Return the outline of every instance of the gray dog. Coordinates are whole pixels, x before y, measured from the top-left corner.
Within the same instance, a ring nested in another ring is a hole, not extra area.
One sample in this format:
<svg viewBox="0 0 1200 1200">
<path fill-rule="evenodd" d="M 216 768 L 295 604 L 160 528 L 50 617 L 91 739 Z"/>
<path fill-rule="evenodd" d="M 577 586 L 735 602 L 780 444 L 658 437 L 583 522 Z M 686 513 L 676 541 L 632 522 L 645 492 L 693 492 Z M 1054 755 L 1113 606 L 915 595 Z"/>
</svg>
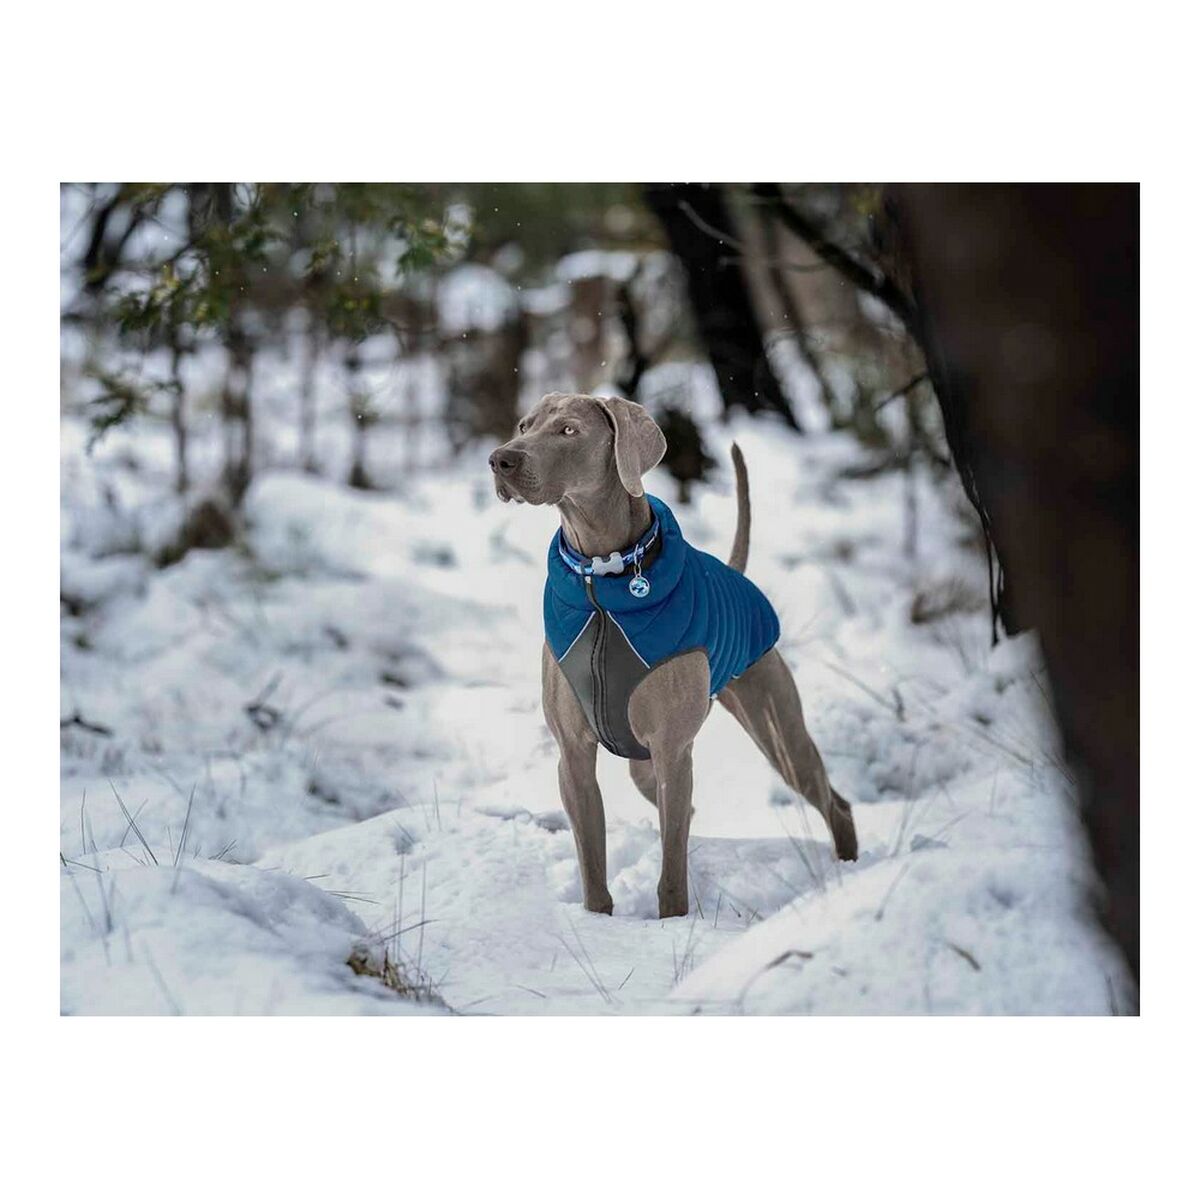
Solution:
<svg viewBox="0 0 1200 1200">
<path fill-rule="evenodd" d="M 776 648 L 779 624 L 767 600 L 743 575 L 749 547 L 749 494 L 745 466 L 737 446 L 732 449 L 737 481 L 738 525 L 728 566 L 686 544 L 668 507 L 644 493 L 641 477 L 660 461 L 666 449 L 664 435 L 644 408 L 627 400 L 555 393 L 547 396 L 518 424 L 517 435 L 488 458 L 500 499 L 558 506 L 562 527 L 550 548 L 542 677 L 544 715 L 558 745 L 560 797 L 573 827 L 586 909 L 610 915 L 613 902 L 607 885 L 605 817 L 595 772 L 599 744 L 628 759 L 634 784 L 659 813 L 663 858 L 658 893 L 660 918 L 688 913 L 687 846 L 692 809 L 692 746 L 715 698 L 731 712 L 787 784 L 818 809 L 830 830 L 837 855 L 847 861 L 857 857 L 857 838 L 849 804 L 833 789 L 805 724 L 795 682 Z"/>
</svg>

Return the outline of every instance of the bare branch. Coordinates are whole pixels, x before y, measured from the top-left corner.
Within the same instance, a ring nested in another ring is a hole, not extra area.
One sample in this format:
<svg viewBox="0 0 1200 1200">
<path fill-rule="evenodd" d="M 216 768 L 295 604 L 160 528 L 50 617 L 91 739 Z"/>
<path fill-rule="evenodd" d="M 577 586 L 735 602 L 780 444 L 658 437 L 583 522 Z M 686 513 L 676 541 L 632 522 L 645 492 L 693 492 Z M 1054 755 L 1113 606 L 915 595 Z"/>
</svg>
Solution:
<svg viewBox="0 0 1200 1200">
<path fill-rule="evenodd" d="M 906 395 L 921 383 L 929 379 L 928 371 L 922 371 L 913 377 L 899 389 L 879 401 L 875 404 L 874 411 L 878 412 L 891 402 Z"/>
<path fill-rule="evenodd" d="M 722 244 L 727 244 L 744 253 L 746 249 L 745 244 L 727 233 L 723 232 L 701 218 L 690 203 L 685 200 L 681 200 L 677 203 L 679 208 L 697 228 Z"/>
<path fill-rule="evenodd" d="M 786 227 L 805 242 L 816 255 L 838 271 L 851 284 L 881 301 L 902 321 L 907 329 L 916 337 L 915 316 L 911 306 L 900 290 L 891 280 L 861 262 L 832 239 L 811 216 L 786 201 L 778 184 L 760 183 L 753 186 L 755 196 L 771 204 Z"/>
</svg>

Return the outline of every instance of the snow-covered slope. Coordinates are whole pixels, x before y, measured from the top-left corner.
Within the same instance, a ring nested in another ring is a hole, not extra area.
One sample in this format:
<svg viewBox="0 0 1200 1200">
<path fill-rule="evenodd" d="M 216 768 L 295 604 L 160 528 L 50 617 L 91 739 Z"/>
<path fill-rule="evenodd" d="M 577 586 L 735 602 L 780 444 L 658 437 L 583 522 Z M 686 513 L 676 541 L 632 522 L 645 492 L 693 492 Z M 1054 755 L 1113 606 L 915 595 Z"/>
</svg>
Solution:
<svg viewBox="0 0 1200 1200">
<path fill-rule="evenodd" d="M 116 849 L 64 863 L 61 896 L 63 960 L 61 998 L 63 1014 L 284 1015 L 317 1014 L 408 1015 L 438 1010 L 401 994 L 380 982 L 384 946 L 341 902 L 318 887 L 282 873 L 212 861 L 189 860 L 174 865 L 165 847 L 143 849 L 145 861 Z M 360 967 L 359 973 L 347 966 L 353 958 Z"/>
<path fill-rule="evenodd" d="M 345 965 L 359 944 L 389 955 L 465 1013 L 695 1012 L 1110 1012 L 1128 1003 L 1124 970 L 1085 912 L 1090 876 L 1066 774 L 1048 722 L 1048 684 L 1031 634 L 990 649 L 982 568 L 953 489 L 895 473 L 849 482 L 840 475 L 862 452 L 842 434 L 798 438 L 752 423 L 712 432 L 722 455 L 735 433 L 748 458 L 754 507 L 750 573 L 776 604 L 809 723 L 838 788 L 854 805 L 863 857 L 839 868 L 817 816 L 791 798 L 729 716 L 717 707 L 698 741 L 689 917 L 660 922 L 654 914 L 659 855 L 654 811 L 634 791 L 622 762 L 601 755 L 614 917 L 582 911 L 571 837 L 558 801 L 552 745 L 539 712 L 541 588 L 554 511 L 500 505 L 491 494 L 482 452 L 448 472 L 413 477 L 400 493 L 366 495 L 302 475 L 266 473 L 248 496 L 245 544 L 152 571 L 141 556 L 166 518 L 136 441 L 117 433 L 88 460 L 76 426 L 64 426 L 63 686 L 62 766 L 63 1010 L 74 1012 L 403 1012 L 417 1007 Z M 728 469 L 677 513 L 689 539 L 719 554 L 728 550 L 736 517 Z M 648 488 L 674 501 L 670 480 L 652 475 Z"/>
</svg>

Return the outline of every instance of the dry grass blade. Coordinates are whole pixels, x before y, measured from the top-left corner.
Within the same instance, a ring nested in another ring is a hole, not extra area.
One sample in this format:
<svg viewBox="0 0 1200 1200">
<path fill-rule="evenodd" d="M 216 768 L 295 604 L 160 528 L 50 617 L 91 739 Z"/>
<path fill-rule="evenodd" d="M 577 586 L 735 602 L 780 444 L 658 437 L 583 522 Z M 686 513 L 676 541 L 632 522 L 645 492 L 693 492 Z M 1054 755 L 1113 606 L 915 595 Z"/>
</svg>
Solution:
<svg viewBox="0 0 1200 1200">
<path fill-rule="evenodd" d="M 381 902 L 365 894 L 347 891 L 331 890 L 326 893 L 341 900 L 377 905 Z"/>
<path fill-rule="evenodd" d="M 962 958 L 977 972 L 982 970 L 981 965 L 974 955 L 964 948 L 954 943 L 947 941 L 946 944 L 949 948 Z"/>
<path fill-rule="evenodd" d="M 346 963 L 356 975 L 375 979 L 402 998 L 424 1003 L 433 1003 L 448 1008 L 436 990 L 429 976 L 396 958 L 384 947 L 380 956 L 372 956 L 366 946 L 357 946 Z"/>
<path fill-rule="evenodd" d="M 97 883 L 105 915 L 105 934 L 111 933 L 115 928 L 115 922 L 113 916 L 113 906 L 112 902 L 116 891 L 116 878 L 112 879 L 110 886 L 106 891 L 103 876 L 97 875 Z"/>
<path fill-rule="evenodd" d="M 577 930 L 572 925 L 572 931 L 580 950 L 587 962 L 596 980 L 600 981 L 599 973 L 590 955 Z M 608 989 L 601 984 L 605 993 L 608 994 Z"/>
<path fill-rule="evenodd" d="M 93 932 L 97 932 L 97 926 L 90 910 L 83 896 L 77 880 L 69 870 L 66 875 L 70 881 L 82 909 L 83 909 L 89 925 Z"/>
<path fill-rule="evenodd" d="M 814 956 L 812 952 L 790 949 L 780 954 L 768 962 L 763 969 L 764 972 L 778 967 L 792 959 L 798 959 L 802 962 L 811 960 Z"/>
<path fill-rule="evenodd" d="M 614 1003 L 613 999 L 596 974 L 586 949 L 573 925 L 568 922 L 572 932 L 579 944 L 584 957 L 580 957 L 562 935 L 558 935 L 558 940 L 569 953 L 598 994 L 610 1005 Z"/>
<path fill-rule="evenodd" d="M 857 687 L 887 710 L 900 721 L 904 721 L 903 704 L 898 693 L 895 699 L 891 700 L 883 696 L 850 672 L 828 660 L 824 660 L 824 665 Z"/>
<path fill-rule="evenodd" d="M 416 963 L 418 972 L 420 973 L 423 959 L 424 930 L 427 923 L 426 916 L 426 905 L 427 863 L 422 861 L 422 879 L 421 902 L 419 925 L 419 935 L 417 959 Z"/>
<path fill-rule="evenodd" d="M 729 897 L 728 906 L 732 909 L 739 920 L 745 920 L 748 925 L 756 920 L 762 920 L 761 914 L 754 907 L 732 892 L 727 888 L 722 888 L 720 895 Z M 737 906 L 741 905 L 741 911 Z"/>
<path fill-rule="evenodd" d="M 99 874 L 103 873 L 100 868 L 74 860 L 66 859 L 60 850 L 60 860 L 63 865 L 79 867 Z"/>
<path fill-rule="evenodd" d="M 358 946 L 347 962 L 356 973 L 376 978 L 391 990 L 406 998 L 439 1005 L 452 1012 L 440 994 L 440 982 L 435 984 L 430 974 L 421 965 L 424 926 L 435 921 L 425 917 L 425 878 L 423 866 L 421 918 L 404 925 L 404 883 L 406 875 L 406 855 L 400 854 L 400 870 L 390 926 L 373 931 L 370 944 L 379 946 L 379 954 L 372 955 L 367 945 Z M 422 938 L 415 961 L 403 951 L 402 935 L 416 929 L 421 929 Z"/>
<path fill-rule="evenodd" d="M 744 1008 L 746 996 L 754 985 L 763 975 L 793 959 L 801 960 L 801 965 L 814 957 L 813 952 L 790 949 L 780 954 L 765 964 L 749 978 L 738 995 L 737 1002 L 739 1009 Z"/>
<path fill-rule="evenodd" d="M 128 824 L 117 847 L 124 850 L 126 841 L 131 830 L 131 828 Z M 140 816 L 148 801 L 144 800 L 134 812 L 133 817 L 135 821 Z M 93 838 L 93 847 L 94 845 L 94 836 Z"/>
<path fill-rule="evenodd" d="M 166 999 L 172 1011 L 172 1015 L 181 1016 L 185 1013 L 172 993 L 154 961 L 148 949 L 142 947 L 146 963 L 154 977 L 158 986 Z"/>
<path fill-rule="evenodd" d="M 128 823 L 127 832 L 131 828 L 155 865 L 159 865 L 156 857 L 140 830 L 110 778 L 108 781 L 122 812 Z"/>
<path fill-rule="evenodd" d="M 917 800 L 913 794 L 917 761 L 921 748 L 921 743 L 915 743 L 913 749 L 908 781 L 906 789 L 907 797 L 898 822 L 894 842 L 890 853 L 890 857 L 896 857 L 901 851 L 905 837 L 914 823 L 917 810 Z M 929 797 L 926 797 L 923 807 L 928 805 Z"/>
<path fill-rule="evenodd" d="M 176 850 L 173 865 L 178 866 L 185 845 L 190 823 L 190 817 L 192 812 L 196 788 L 193 784 L 189 798 L 179 845 Z"/>
<path fill-rule="evenodd" d="M 387 929 L 377 931 L 376 936 L 386 941 L 399 943 L 403 935 L 419 928 L 423 925 L 437 924 L 437 919 L 429 918 L 424 921 L 415 921 L 407 925 L 402 925 L 397 922 Z M 335 895 L 338 893 L 330 893 Z"/>
<path fill-rule="evenodd" d="M 688 974 L 694 964 L 695 947 L 694 942 L 698 915 L 694 915 L 690 923 L 688 937 L 684 947 L 682 959 L 676 957 L 674 941 L 672 947 L 674 970 L 674 979 L 676 984 L 680 983 L 681 978 Z"/>
<path fill-rule="evenodd" d="M 875 914 L 875 919 L 877 922 L 882 921 L 885 912 L 886 906 L 901 881 L 911 867 L 911 863 L 905 863 L 903 867 L 899 870 L 886 891 Z"/>
</svg>

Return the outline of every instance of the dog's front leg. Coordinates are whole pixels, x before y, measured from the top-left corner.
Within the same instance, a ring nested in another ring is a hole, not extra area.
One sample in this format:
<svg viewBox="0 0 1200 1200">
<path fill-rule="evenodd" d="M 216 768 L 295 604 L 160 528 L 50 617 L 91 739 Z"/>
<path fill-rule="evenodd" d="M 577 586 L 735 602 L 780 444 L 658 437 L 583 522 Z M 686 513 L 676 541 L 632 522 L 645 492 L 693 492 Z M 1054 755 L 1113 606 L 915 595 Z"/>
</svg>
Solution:
<svg viewBox="0 0 1200 1200">
<path fill-rule="evenodd" d="M 547 724 L 558 745 L 559 753 L 558 776 L 561 801 L 570 821 L 575 841 L 585 907 L 589 911 L 611 915 L 612 901 L 606 879 L 606 830 L 602 797 L 596 779 L 597 737 L 591 729 L 560 667 L 547 646 L 542 650 L 543 709 Z"/>
<path fill-rule="evenodd" d="M 596 742 L 561 745 L 558 773 L 561 800 L 570 820 L 575 840 L 585 906 L 588 911 L 612 915 L 613 904 L 606 877 L 606 830 L 602 797 L 595 776 L 597 749 Z"/>
<path fill-rule="evenodd" d="M 662 848 L 662 866 L 658 888 L 659 916 L 665 918 L 687 915 L 688 909 L 688 840 L 692 810 L 693 771 L 692 764 L 692 747 L 689 742 L 685 747 L 659 751 L 653 759 L 657 788 L 657 800 Z"/>
</svg>

